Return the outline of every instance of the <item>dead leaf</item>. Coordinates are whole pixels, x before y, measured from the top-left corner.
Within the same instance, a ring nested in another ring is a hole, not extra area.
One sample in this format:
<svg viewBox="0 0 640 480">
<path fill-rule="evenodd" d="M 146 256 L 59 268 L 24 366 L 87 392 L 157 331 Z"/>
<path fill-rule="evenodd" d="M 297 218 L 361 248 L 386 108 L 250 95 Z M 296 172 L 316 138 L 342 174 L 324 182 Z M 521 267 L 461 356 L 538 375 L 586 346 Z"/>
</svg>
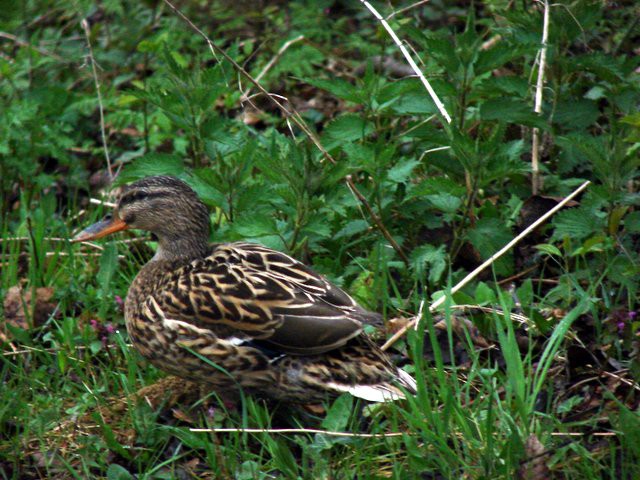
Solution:
<svg viewBox="0 0 640 480">
<path fill-rule="evenodd" d="M 550 471 L 546 463 L 547 457 L 544 447 L 535 434 L 531 434 L 525 443 L 525 459 L 518 470 L 517 478 L 523 480 L 546 480 L 549 476 Z"/>
<path fill-rule="evenodd" d="M 186 423 L 193 424 L 195 423 L 194 419 L 188 414 L 180 409 L 176 408 L 172 409 L 172 411 L 174 418 L 175 418 Z"/>
<path fill-rule="evenodd" d="M 9 289 L 6 294 L 4 300 L 4 324 L 0 325 L 5 332 L 5 325 L 8 324 L 26 330 L 44 324 L 48 319 L 56 310 L 56 303 L 51 302 L 54 291 L 52 287 L 41 287 L 36 289 L 36 295 L 35 302 L 32 301 L 32 289 L 23 289 L 17 285 Z"/>
<path fill-rule="evenodd" d="M 464 317 L 460 317 L 456 315 L 452 315 L 450 318 L 450 322 L 452 329 L 457 336 L 461 338 L 465 338 L 465 331 L 468 333 L 475 346 L 482 348 L 488 348 L 492 345 L 481 335 L 479 330 L 470 319 Z M 433 327 L 442 331 L 447 331 L 447 321 L 443 318 L 438 321 Z"/>
<path fill-rule="evenodd" d="M 389 319 L 387 323 L 387 334 L 393 334 L 399 331 L 405 327 L 409 322 L 412 318 L 404 317 L 394 317 L 396 318 Z"/>
</svg>

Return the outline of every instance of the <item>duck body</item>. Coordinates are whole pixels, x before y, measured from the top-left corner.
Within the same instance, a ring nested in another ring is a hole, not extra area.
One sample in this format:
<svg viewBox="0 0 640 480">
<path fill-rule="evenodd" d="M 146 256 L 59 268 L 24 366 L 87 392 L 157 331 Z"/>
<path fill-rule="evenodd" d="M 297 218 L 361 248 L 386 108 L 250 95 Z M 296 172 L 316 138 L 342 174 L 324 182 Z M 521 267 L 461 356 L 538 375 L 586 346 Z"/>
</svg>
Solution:
<svg viewBox="0 0 640 480">
<path fill-rule="evenodd" d="M 125 304 L 125 319 L 128 332 L 135 348 L 159 369 L 189 380 L 207 383 L 220 392 L 238 388 L 280 400 L 299 402 L 317 401 L 345 392 L 373 401 L 396 400 L 415 390 L 415 382 L 408 374 L 394 366 L 385 354 L 363 332 L 363 325 L 380 323 L 381 316 L 360 307 L 349 295 L 301 263 L 286 254 L 253 243 L 208 244 L 209 217 L 205 207 L 186 183 L 171 177 L 149 177 L 131 185 L 122 196 L 113 217 L 82 232 L 76 240 L 99 238 L 106 229 L 108 233 L 130 227 L 148 229 L 158 236 L 159 248 L 156 254 L 140 271 L 130 286 Z M 157 226 L 154 218 L 165 220 Z"/>
</svg>

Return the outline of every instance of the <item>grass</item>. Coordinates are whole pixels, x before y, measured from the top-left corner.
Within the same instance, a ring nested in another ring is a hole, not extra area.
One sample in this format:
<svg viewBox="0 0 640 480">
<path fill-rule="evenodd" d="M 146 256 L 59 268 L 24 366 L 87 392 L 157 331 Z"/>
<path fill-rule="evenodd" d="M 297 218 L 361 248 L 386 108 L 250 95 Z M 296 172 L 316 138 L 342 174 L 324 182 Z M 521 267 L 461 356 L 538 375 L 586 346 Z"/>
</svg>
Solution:
<svg viewBox="0 0 640 480">
<path fill-rule="evenodd" d="M 2 425 L 4 439 L 0 445 L 4 478 L 28 478 L 40 472 L 51 478 L 134 478 L 175 478 L 184 473 L 213 478 L 351 478 L 355 475 L 368 478 L 432 475 L 450 478 L 508 478 L 535 461 L 525 443 L 532 435 L 539 440 L 551 471 L 572 478 L 594 478 L 613 473 L 632 479 L 638 467 L 625 457 L 635 458 L 638 447 L 625 439 L 639 419 L 619 401 L 619 420 L 612 419 L 606 444 L 596 449 L 587 438 L 555 437 L 556 433 L 600 431 L 598 415 L 568 425 L 557 415 L 563 404 L 556 404 L 553 377 L 564 362 L 557 357 L 573 322 L 586 311 L 592 298 L 586 291 L 582 301 L 557 324 L 534 350 L 531 336 L 528 350 L 521 351 L 510 316 L 493 315 L 488 319 L 496 325 L 497 341 L 489 356 L 475 348 L 470 336 L 454 334 L 450 320 L 445 331 L 435 331 L 433 319 L 425 317 L 421 323 L 424 330 L 409 333 L 408 348 L 420 391 L 405 402 L 365 408 L 346 395 L 325 406 L 327 415 L 300 411 L 292 417 L 290 407 L 267 405 L 248 397 L 228 408 L 211 396 L 191 398 L 185 404 L 164 398 L 164 387 L 150 403 L 126 398 L 145 385 L 152 385 L 163 377 L 128 345 L 117 295 L 123 297 L 140 261 L 121 243 L 103 244 L 100 258 L 80 255 L 77 248 L 48 240 L 36 231 L 33 240 L 53 256 L 43 255 L 39 264 L 32 250 L 27 263 L 30 278 L 42 278 L 55 288 L 56 312 L 78 312 L 74 315 L 54 314 L 32 334 L 11 328 L 13 339 L 2 357 Z M 333 437 L 322 434 L 232 433 L 190 432 L 190 428 L 293 428 L 309 426 L 332 431 L 377 433 L 402 432 L 402 436 L 366 438 Z M 111 334 L 102 323 L 92 325 L 86 312 L 100 312 L 117 327 Z M 4 239 L 2 246 L 16 264 L 20 249 L 16 242 Z M 496 291 L 505 312 L 512 308 L 509 297 Z M 118 397 L 125 407 L 112 410 Z M 67 234 L 60 224 L 59 236 Z"/>
<path fill-rule="evenodd" d="M 640 478 L 640 399 L 637 321 L 640 223 L 637 207 L 640 84 L 636 71 L 637 8 L 632 4 L 605 11 L 596 1 L 551 5 L 546 78 L 542 114 L 533 113 L 531 78 L 536 78 L 542 12 L 513 2 L 484 1 L 474 6 L 403 2 L 388 22 L 406 44 L 454 119 L 452 126 L 441 120 L 420 82 L 397 71 L 398 47 L 361 4 L 297 2 L 256 5 L 239 12 L 234 5 L 184 6 L 189 18 L 270 91 L 286 96 L 330 155 L 320 155 L 304 133 L 261 96 L 240 105 L 239 77 L 230 62 L 211 58 L 205 43 L 162 3 L 108 1 L 65 6 L 34 0 L 0 18 L 0 30 L 16 33 L 0 46 L 0 294 L 2 298 L 0 390 L 0 479 L 59 478 L 155 479 L 172 478 L 399 478 L 605 478 Z M 391 355 L 418 379 L 418 393 L 402 402 L 373 406 L 344 395 L 319 407 L 276 404 L 245 396 L 232 403 L 223 394 L 165 375 L 150 365 L 128 344 L 121 303 L 136 272 L 153 255 L 154 240 L 131 233 L 89 245 L 70 245 L 71 233 L 103 216 L 110 208 L 88 202 L 104 191 L 105 165 L 101 127 L 121 184 L 150 174 L 169 173 L 189 181 L 211 210 L 215 242 L 248 239 L 294 254 L 353 294 L 362 304 L 385 314 L 387 330 L 373 333 L 381 344 L 425 303 L 423 319 L 395 347 Z M 451 287 L 508 241 L 585 179 L 593 182 L 584 195 L 493 266 L 493 270 L 450 296 Z M 528 178 L 531 128 L 539 128 L 546 197 L 532 197 Z M 80 69 L 68 63 L 86 54 L 87 43 L 79 22 L 86 17 L 96 69 Z M 447 293 L 447 301 L 434 313 L 427 312 L 435 299 Z M 392 60 L 390 67 L 374 68 L 376 55 Z M 96 99 L 95 80 L 101 83 L 102 118 Z M 389 6 L 375 5 L 385 17 Z"/>
</svg>

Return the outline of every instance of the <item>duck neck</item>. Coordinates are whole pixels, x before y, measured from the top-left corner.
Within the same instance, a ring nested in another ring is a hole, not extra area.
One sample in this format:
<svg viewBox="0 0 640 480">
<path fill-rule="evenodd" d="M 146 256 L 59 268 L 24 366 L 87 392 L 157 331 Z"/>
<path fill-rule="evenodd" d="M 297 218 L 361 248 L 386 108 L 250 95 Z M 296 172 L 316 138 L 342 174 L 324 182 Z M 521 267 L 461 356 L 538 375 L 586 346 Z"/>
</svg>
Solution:
<svg viewBox="0 0 640 480">
<path fill-rule="evenodd" d="M 152 261 L 164 260 L 172 261 L 179 260 L 189 260 L 206 256 L 208 251 L 208 238 L 196 235 L 172 237 L 162 236 L 158 238 L 158 247 Z"/>
</svg>

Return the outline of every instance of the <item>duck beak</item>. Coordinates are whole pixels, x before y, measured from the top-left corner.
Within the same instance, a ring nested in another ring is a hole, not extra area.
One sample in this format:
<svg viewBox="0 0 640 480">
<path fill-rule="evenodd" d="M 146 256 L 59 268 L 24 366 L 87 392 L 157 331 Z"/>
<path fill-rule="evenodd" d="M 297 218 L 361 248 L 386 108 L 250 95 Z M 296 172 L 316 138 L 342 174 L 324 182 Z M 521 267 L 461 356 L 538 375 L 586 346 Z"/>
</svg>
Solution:
<svg viewBox="0 0 640 480">
<path fill-rule="evenodd" d="M 77 234 L 71 241 L 75 243 L 80 242 L 98 239 L 110 234 L 130 228 L 123 220 L 118 217 L 104 219 L 93 224 Z"/>
</svg>

